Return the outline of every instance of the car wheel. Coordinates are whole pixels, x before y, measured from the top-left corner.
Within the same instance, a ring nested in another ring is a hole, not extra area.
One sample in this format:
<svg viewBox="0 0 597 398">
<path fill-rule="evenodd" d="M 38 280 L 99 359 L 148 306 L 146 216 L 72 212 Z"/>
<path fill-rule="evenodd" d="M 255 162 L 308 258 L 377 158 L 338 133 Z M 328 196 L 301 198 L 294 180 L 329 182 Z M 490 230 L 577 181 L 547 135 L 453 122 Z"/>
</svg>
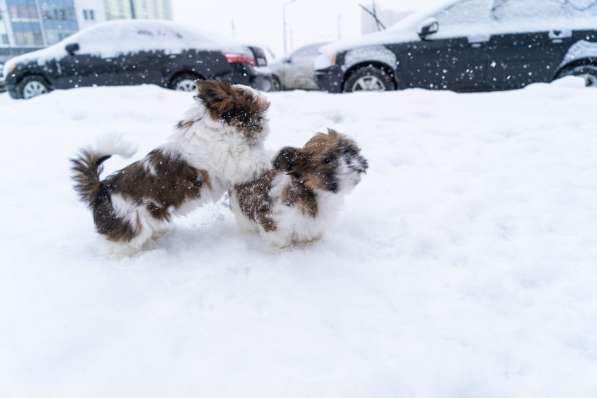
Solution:
<svg viewBox="0 0 597 398">
<path fill-rule="evenodd" d="M 593 65 L 581 65 L 569 69 L 562 72 L 559 76 L 561 78 L 569 76 L 574 76 L 581 77 L 585 79 L 585 85 L 588 87 L 597 87 L 597 66 Z"/>
<path fill-rule="evenodd" d="M 272 90 L 270 90 L 275 92 L 279 91 L 282 91 L 283 89 L 282 84 L 280 80 L 277 76 L 272 76 Z"/>
<path fill-rule="evenodd" d="M 19 83 L 17 88 L 19 94 L 22 99 L 29 99 L 51 92 L 48 84 L 44 78 L 40 76 L 27 76 Z"/>
<path fill-rule="evenodd" d="M 191 74 L 182 74 L 177 76 L 172 80 L 170 84 L 170 88 L 177 91 L 186 92 L 194 92 L 196 89 L 196 81 L 201 79 L 199 76 Z"/>
<path fill-rule="evenodd" d="M 388 73 L 381 69 L 373 66 L 366 66 L 355 71 L 349 76 L 344 85 L 344 92 L 351 93 L 349 92 L 370 91 L 388 91 L 396 89 L 395 84 L 392 78 Z"/>
</svg>

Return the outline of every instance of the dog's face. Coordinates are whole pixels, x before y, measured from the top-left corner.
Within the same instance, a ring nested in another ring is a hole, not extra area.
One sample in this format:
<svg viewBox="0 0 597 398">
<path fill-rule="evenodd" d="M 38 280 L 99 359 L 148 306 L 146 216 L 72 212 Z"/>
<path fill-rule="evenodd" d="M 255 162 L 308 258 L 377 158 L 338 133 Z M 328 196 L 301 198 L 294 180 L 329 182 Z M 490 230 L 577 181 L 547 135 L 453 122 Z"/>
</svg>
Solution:
<svg viewBox="0 0 597 398">
<path fill-rule="evenodd" d="M 243 135 L 248 142 L 253 143 L 260 141 L 267 133 L 268 127 L 268 122 L 266 114 L 270 104 L 267 100 L 256 91 L 248 87 L 217 81 L 207 81 L 201 80 L 197 82 L 198 94 L 196 98 L 202 102 L 212 119 L 216 121 L 220 121 L 234 128 Z"/>
<path fill-rule="evenodd" d="M 335 193 L 344 193 L 350 191 L 360 182 L 362 175 L 368 168 L 368 162 L 360 153 L 360 149 L 354 141 L 330 129 L 327 133 L 320 133 L 315 136 L 301 149 L 289 147 L 282 149 L 274 160 L 274 168 L 287 173 L 300 181 L 312 190 L 320 190 Z"/>
</svg>

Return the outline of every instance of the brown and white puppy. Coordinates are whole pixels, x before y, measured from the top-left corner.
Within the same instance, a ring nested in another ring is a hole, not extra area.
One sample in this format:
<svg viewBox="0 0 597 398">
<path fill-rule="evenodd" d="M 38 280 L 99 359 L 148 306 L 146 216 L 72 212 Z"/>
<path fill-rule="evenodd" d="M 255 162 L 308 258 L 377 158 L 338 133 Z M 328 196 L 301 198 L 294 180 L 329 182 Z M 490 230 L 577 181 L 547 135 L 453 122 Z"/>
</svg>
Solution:
<svg viewBox="0 0 597 398">
<path fill-rule="evenodd" d="M 144 158 L 101 180 L 102 164 L 113 155 L 130 156 L 132 151 L 120 140 L 102 140 L 95 148 L 83 150 L 79 156 L 72 161 L 75 189 L 81 198 L 91 209 L 97 231 L 109 241 L 128 244 L 138 250 L 157 233 L 161 232 L 173 216 L 186 214 L 201 204 L 219 199 L 228 189 L 228 181 L 237 182 L 257 177 L 246 170 L 252 166 L 269 163 L 263 153 L 263 141 L 269 129 L 266 113 L 269 106 L 268 101 L 251 88 L 213 81 L 199 81 L 196 102 L 179 123 L 173 136 L 163 145 L 152 151 Z"/>
<path fill-rule="evenodd" d="M 302 148 L 285 148 L 280 151 L 273 162 L 273 167 L 261 174 L 258 178 L 234 185 L 232 192 L 232 207 L 238 221 L 244 229 L 258 230 L 265 239 L 276 246 L 284 247 L 309 243 L 321 238 L 331 218 L 339 209 L 343 197 L 354 189 L 368 168 L 368 162 L 360 153 L 360 148 L 352 139 L 330 129 L 327 133 L 318 133 Z"/>
</svg>

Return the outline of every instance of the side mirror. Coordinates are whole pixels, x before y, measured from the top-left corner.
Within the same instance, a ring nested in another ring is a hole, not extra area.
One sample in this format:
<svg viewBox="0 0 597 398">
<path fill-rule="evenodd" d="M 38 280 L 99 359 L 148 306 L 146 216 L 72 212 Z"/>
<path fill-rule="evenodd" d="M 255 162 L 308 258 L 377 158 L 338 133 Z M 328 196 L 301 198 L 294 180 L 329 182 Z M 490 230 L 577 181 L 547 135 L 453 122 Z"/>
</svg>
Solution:
<svg viewBox="0 0 597 398">
<path fill-rule="evenodd" d="M 426 40 L 431 36 L 439 32 L 439 23 L 435 18 L 431 18 L 425 21 L 424 21 L 420 28 L 419 27 L 418 33 L 419 37 L 423 40 Z"/>
<path fill-rule="evenodd" d="M 80 51 L 80 45 L 77 43 L 70 43 L 65 46 L 65 49 L 68 54 L 72 56 L 73 55 L 79 51 Z"/>
</svg>

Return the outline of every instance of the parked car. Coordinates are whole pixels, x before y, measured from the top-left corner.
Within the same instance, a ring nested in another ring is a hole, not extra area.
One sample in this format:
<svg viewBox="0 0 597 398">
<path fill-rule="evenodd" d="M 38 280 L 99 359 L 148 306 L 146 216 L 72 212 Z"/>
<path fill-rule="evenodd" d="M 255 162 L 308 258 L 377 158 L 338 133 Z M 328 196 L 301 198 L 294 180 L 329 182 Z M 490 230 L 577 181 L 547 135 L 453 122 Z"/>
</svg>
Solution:
<svg viewBox="0 0 597 398">
<path fill-rule="evenodd" d="M 459 91 L 485 91 L 515 89 L 537 82 L 549 82 L 564 76 L 572 75 L 585 77 L 588 86 L 597 83 L 597 2 L 580 0 L 454 0 L 406 18 L 388 30 L 367 35 L 357 41 L 339 42 L 322 48 L 322 54 L 316 61 L 316 75 L 320 88 L 334 93 L 373 90 L 387 90 L 411 88 L 444 89 Z"/>
<path fill-rule="evenodd" d="M 274 91 L 295 89 L 312 90 L 319 89 L 315 78 L 314 61 L 319 54 L 319 48 L 328 43 L 317 43 L 302 47 L 295 51 L 288 57 L 283 58 L 277 62 L 271 64 L 270 67 L 273 77 Z"/>
<path fill-rule="evenodd" d="M 270 68 L 271 60 L 273 57 L 270 49 L 255 45 L 249 45 L 248 47 L 252 52 L 255 58 L 256 65 L 254 69 L 255 69 L 256 73 L 262 76 L 266 77 L 261 85 L 260 90 L 265 91 L 272 91 L 274 88 L 273 76 Z"/>
<path fill-rule="evenodd" d="M 181 91 L 193 91 L 196 79 L 217 79 L 251 86 L 259 89 L 271 86 L 271 76 L 262 74 L 255 69 L 256 63 L 255 49 L 221 39 L 213 35 L 184 28 L 173 23 L 160 21 L 113 21 L 97 25 L 82 31 L 50 47 L 10 59 L 4 69 L 8 91 L 13 98 L 30 98 L 53 90 L 89 86 L 99 86 L 153 84 Z"/>
</svg>

